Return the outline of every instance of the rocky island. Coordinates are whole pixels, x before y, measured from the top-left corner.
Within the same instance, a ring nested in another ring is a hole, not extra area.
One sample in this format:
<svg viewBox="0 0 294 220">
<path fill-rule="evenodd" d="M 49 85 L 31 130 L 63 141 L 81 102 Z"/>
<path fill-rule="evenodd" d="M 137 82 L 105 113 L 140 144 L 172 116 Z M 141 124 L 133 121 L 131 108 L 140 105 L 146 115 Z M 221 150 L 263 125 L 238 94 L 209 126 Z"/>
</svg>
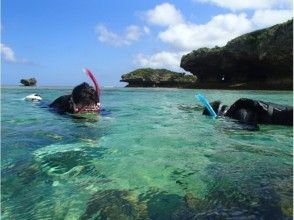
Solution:
<svg viewBox="0 0 294 220">
<path fill-rule="evenodd" d="M 37 82 L 38 81 L 34 78 L 29 78 L 31 79 L 21 79 L 20 82 L 22 84 L 25 86 L 36 86 Z"/>
<path fill-rule="evenodd" d="M 184 73 L 179 73 L 164 69 L 141 68 L 121 76 L 121 82 L 126 82 L 128 83 L 127 87 L 167 87 L 188 88 L 195 88 L 197 77 L 193 75 L 188 75 Z"/>
<path fill-rule="evenodd" d="M 182 57 L 180 66 L 185 70 L 190 72 L 198 78 L 196 88 L 202 88 L 225 89 L 269 89 L 292 90 L 293 80 L 293 20 L 290 21 L 240 36 L 230 41 L 223 47 L 216 47 L 211 49 L 207 48 L 201 48 L 190 53 Z"/>
</svg>

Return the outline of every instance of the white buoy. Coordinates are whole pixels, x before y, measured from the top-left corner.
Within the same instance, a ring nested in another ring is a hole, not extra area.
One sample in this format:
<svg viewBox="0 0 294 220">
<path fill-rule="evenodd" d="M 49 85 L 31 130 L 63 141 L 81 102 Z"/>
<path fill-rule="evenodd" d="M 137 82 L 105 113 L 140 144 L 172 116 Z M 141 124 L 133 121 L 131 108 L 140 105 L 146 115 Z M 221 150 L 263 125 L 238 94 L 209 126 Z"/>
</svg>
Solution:
<svg viewBox="0 0 294 220">
<path fill-rule="evenodd" d="M 41 96 L 40 96 L 37 94 L 31 94 L 27 96 L 23 99 L 25 100 L 30 101 L 41 101 L 42 100 Z"/>
</svg>

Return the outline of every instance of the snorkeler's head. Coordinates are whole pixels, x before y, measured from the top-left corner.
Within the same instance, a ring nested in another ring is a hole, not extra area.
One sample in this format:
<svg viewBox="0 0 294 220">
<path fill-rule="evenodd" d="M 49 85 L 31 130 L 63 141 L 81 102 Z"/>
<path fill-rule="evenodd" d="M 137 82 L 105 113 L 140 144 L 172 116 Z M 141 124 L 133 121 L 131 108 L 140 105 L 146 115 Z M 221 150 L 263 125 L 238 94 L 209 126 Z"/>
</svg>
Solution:
<svg viewBox="0 0 294 220">
<path fill-rule="evenodd" d="M 218 114 L 218 110 L 221 103 L 220 101 L 214 101 L 210 103 L 211 106 L 216 114 Z M 205 115 L 210 115 L 209 110 L 208 112 L 207 108 L 205 108 L 202 114 Z"/>
<path fill-rule="evenodd" d="M 72 98 L 74 106 L 74 112 L 80 112 L 78 113 L 87 112 L 95 112 L 99 111 L 99 98 L 94 88 L 87 83 L 83 83 L 75 87 L 72 92 Z"/>
</svg>

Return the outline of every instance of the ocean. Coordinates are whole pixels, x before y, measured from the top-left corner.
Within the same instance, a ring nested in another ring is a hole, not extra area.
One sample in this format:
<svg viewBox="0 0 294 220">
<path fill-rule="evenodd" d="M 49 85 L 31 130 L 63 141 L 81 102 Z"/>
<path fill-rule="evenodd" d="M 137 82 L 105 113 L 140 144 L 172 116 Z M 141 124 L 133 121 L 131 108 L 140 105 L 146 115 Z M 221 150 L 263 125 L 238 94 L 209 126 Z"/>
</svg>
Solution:
<svg viewBox="0 0 294 220">
<path fill-rule="evenodd" d="M 101 103 L 103 110 L 100 115 L 95 115 L 82 119 L 74 118 L 68 115 L 59 115 L 49 110 L 46 105 L 61 95 L 72 93 L 70 88 L 55 87 L 49 88 L 2 87 L 1 104 L 1 199 L 2 219 L 165 219 L 292 219 L 293 171 L 293 128 L 285 126 L 261 125 L 259 131 L 249 131 L 240 129 L 235 123 L 220 119 L 214 119 L 202 115 L 202 109 L 195 97 L 196 92 L 204 94 L 209 101 L 220 100 L 227 105 L 242 97 L 289 105 L 293 105 L 293 91 L 256 91 L 202 90 L 150 88 L 106 88 L 102 90 Z M 23 97 L 35 92 L 43 97 L 43 104 L 24 101 Z"/>
</svg>

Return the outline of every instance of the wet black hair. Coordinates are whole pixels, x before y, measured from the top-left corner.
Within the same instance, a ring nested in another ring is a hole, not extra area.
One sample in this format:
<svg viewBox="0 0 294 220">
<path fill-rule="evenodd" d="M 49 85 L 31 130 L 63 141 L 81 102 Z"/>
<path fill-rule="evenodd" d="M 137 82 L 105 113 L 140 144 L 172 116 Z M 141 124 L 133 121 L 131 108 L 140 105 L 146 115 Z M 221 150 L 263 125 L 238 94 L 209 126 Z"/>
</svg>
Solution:
<svg viewBox="0 0 294 220">
<path fill-rule="evenodd" d="M 221 103 L 221 102 L 217 100 L 218 101 L 214 101 L 210 103 L 211 107 L 212 107 L 216 114 L 218 114 L 218 110 Z M 209 110 L 208 112 L 207 108 L 205 108 L 202 114 L 205 115 L 210 115 Z"/>
<path fill-rule="evenodd" d="M 94 88 L 87 83 L 85 82 L 75 87 L 72 92 L 73 101 L 76 103 L 82 103 L 86 105 L 99 102 L 99 97 L 98 99 L 97 94 Z"/>
</svg>

